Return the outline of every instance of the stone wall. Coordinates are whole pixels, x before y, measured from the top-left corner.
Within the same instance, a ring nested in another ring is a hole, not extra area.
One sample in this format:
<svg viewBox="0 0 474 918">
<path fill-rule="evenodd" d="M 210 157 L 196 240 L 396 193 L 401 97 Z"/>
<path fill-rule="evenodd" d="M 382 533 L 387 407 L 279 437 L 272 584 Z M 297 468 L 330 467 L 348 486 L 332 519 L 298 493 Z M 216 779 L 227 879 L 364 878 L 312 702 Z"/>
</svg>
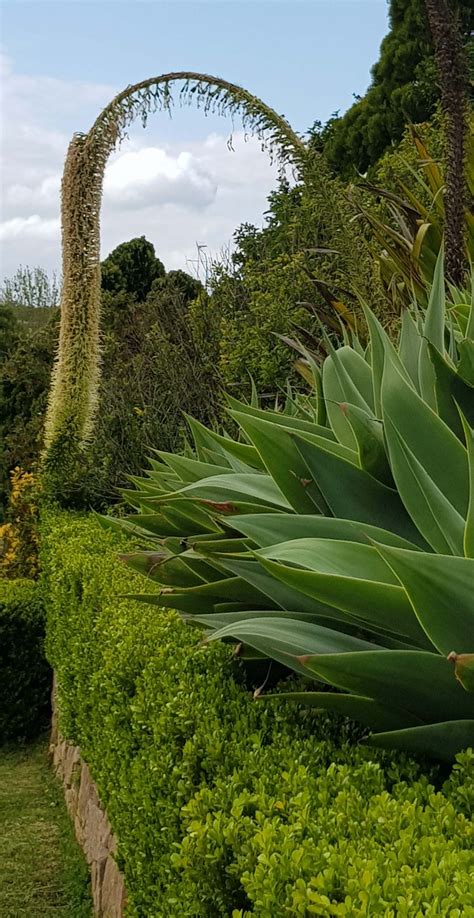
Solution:
<svg viewBox="0 0 474 918">
<path fill-rule="evenodd" d="M 59 735 L 57 724 L 57 712 L 55 708 L 53 691 L 53 718 L 50 750 L 55 771 L 63 785 L 66 804 L 70 816 L 73 822 L 77 839 L 83 850 L 90 869 L 94 914 L 100 918 L 123 918 L 125 904 L 125 890 L 123 877 L 118 868 L 114 857 L 117 847 L 117 843 L 88 767 L 81 756 L 79 747 L 70 744 Z"/>
</svg>

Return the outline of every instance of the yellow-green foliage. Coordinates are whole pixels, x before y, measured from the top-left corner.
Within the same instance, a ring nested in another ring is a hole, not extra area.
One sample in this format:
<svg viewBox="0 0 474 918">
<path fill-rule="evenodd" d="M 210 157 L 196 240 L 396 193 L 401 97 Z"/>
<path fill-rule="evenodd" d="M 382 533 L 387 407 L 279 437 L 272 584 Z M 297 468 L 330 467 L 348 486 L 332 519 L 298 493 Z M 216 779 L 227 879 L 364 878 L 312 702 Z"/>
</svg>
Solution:
<svg viewBox="0 0 474 918">
<path fill-rule="evenodd" d="M 257 703 L 235 677 L 241 675 L 226 645 L 203 646 L 193 629 L 174 615 L 122 597 L 143 588 L 142 580 L 122 566 L 115 555 L 125 543 L 91 519 L 64 514 L 46 519 L 43 536 L 44 587 L 48 606 L 48 656 L 58 675 L 61 730 L 80 744 L 119 839 L 118 860 L 127 880 L 129 918 L 158 915 L 170 918 L 234 918 L 300 916 L 444 916 L 474 918 L 473 754 L 463 754 L 450 777 L 434 769 L 427 773 L 411 759 L 349 744 L 355 728 L 337 718 L 305 712 L 295 705 L 290 718 L 279 705 Z"/>
<path fill-rule="evenodd" d="M 0 526 L 0 577 L 35 577 L 38 569 L 38 485 L 32 473 L 28 472 L 16 466 L 10 475 L 11 487 L 7 512 L 7 521 Z"/>
</svg>

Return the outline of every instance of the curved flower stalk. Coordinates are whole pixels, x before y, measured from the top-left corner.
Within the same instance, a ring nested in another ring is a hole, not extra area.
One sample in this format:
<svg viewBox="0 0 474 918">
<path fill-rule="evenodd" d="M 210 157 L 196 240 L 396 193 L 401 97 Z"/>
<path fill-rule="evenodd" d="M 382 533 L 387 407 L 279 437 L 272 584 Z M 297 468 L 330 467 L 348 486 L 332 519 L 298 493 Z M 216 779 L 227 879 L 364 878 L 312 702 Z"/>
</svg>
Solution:
<svg viewBox="0 0 474 918">
<path fill-rule="evenodd" d="M 54 370 L 46 422 L 44 472 L 64 479 L 79 450 L 91 435 L 97 398 L 100 369 L 99 357 L 100 281 L 100 214 L 104 175 L 108 158 L 135 119 L 140 118 L 145 126 L 148 115 L 157 110 L 171 111 L 173 103 L 172 86 L 181 83 L 179 98 L 184 103 L 195 102 L 206 111 L 240 116 L 245 129 L 257 135 L 266 149 L 283 163 L 290 163 L 301 172 L 306 164 L 306 146 L 282 117 L 245 89 L 217 77 L 191 72 L 176 72 L 154 77 L 125 89 L 103 110 L 88 133 L 74 135 L 68 149 L 62 183 L 62 240 L 63 280 L 59 350 Z"/>
<path fill-rule="evenodd" d="M 233 641 L 244 655 L 266 655 L 307 678 L 309 690 L 285 697 L 360 719 L 371 731 L 371 743 L 425 753 L 447 760 L 474 741 L 474 293 L 454 289 L 447 307 L 440 255 L 426 313 L 416 307 L 404 314 L 398 347 L 394 346 L 371 311 L 365 310 L 371 341 L 365 350 L 356 337 L 335 350 L 327 340 L 329 353 L 320 368 L 309 353 L 305 354 L 307 376 L 314 380 L 313 392 L 307 398 L 289 396 L 284 411 L 268 411 L 230 399 L 230 414 L 241 430 L 241 440 L 219 435 L 189 419 L 194 445 L 182 456 L 158 452 L 146 477 L 133 479 L 135 487 L 123 496 L 137 510 L 126 521 L 105 520 L 103 524 L 131 530 L 147 548 L 124 556 L 128 563 L 158 584 L 157 594 L 138 597 L 157 606 L 178 609 L 184 618 L 205 628 L 210 639 Z"/>
</svg>

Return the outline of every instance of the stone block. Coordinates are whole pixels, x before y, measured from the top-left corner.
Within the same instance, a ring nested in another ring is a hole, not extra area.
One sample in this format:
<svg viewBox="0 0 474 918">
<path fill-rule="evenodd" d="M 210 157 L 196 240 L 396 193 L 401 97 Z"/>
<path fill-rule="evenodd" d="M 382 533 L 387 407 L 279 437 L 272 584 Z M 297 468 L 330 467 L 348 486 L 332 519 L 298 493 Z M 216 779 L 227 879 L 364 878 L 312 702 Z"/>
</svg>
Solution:
<svg viewBox="0 0 474 918">
<path fill-rule="evenodd" d="M 91 889 L 93 904 L 93 910 L 95 915 L 100 916 L 102 915 L 102 895 L 103 879 L 105 870 L 106 860 L 94 861 L 91 866 Z"/>
<path fill-rule="evenodd" d="M 68 745 L 65 752 L 62 769 L 63 773 L 63 781 L 66 788 L 70 787 L 75 783 L 75 779 L 81 763 L 80 750 L 78 746 Z"/>
<path fill-rule="evenodd" d="M 73 786 L 65 789 L 65 797 L 66 807 L 68 811 L 70 818 L 74 821 L 77 812 L 78 794 L 78 788 Z"/>
<path fill-rule="evenodd" d="M 101 918 L 121 918 L 124 914 L 125 903 L 126 897 L 123 877 L 118 868 L 114 859 L 109 856 L 106 863 L 102 887 L 101 910 Z"/>
<path fill-rule="evenodd" d="M 84 853 L 89 864 L 106 859 L 109 853 L 110 843 L 110 829 L 105 815 L 102 810 L 92 799 L 88 804 L 83 825 L 84 840 L 83 847 Z"/>
</svg>

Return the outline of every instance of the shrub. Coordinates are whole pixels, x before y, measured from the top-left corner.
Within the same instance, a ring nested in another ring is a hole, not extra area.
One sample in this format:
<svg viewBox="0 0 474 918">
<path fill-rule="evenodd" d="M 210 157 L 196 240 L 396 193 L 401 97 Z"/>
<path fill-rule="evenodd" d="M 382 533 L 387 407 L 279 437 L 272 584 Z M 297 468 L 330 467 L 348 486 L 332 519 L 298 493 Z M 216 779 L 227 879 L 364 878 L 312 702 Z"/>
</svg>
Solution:
<svg viewBox="0 0 474 918">
<path fill-rule="evenodd" d="M 201 645 L 195 632 L 172 611 L 154 610 L 123 595 L 137 590 L 139 577 L 119 564 L 116 553 L 128 544 L 114 533 L 102 531 L 95 520 L 64 514 L 45 519 L 43 537 L 44 584 L 48 606 L 48 656 L 57 673 L 61 732 L 80 744 L 119 839 L 118 859 L 127 881 L 129 918 L 166 914 L 167 918 L 249 918 L 278 918 L 285 915 L 450 915 L 474 915 L 472 794 L 473 756 L 465 753 L 442 789 L 437 768 L 424 775 L 419 765 L 407 758 L 349 744 L 355 729 L 348 721 L 295 706 L 288 718 L 279 707 L 257 703 L 235 676 L 241 672 L 225 644 Z"/>
<path fill-rule="evenodd" d="M 7 512 L 7 521 L 0 526 L 0 576 L 17 578 L 21 577 L 32 578 L 37 574 L 38 558 L 38 508 L 39 486 L 32 473 L 17 467 L 11 472 L 11 487 Z"/>
<path fill-rule="evenodd" d="M 32 738 L 46 725 L 49 712 L 50 670 L 44 655 L 44 614 L 38 586 L 32 581 L 21 579 L 10 581 L 0 581 L 0 743 L 21 738 Z"/>
</svg>

